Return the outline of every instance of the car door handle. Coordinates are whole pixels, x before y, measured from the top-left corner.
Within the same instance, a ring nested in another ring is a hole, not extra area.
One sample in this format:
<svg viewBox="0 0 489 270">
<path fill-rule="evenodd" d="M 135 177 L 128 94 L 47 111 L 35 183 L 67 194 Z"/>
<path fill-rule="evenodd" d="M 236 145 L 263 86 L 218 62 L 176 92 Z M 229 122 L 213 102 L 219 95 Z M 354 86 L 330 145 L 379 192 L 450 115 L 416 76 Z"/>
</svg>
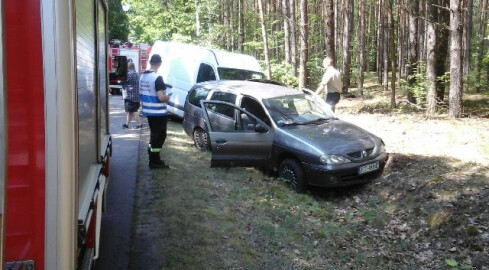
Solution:
<svg viewBox="0 0 489 270">
<path fill-rule="evenodd" d="M 224 139 L 217 139 L 215 142 L 218 144 L 222 144 L 226 143 L 226 140 Z"/>
</svg>

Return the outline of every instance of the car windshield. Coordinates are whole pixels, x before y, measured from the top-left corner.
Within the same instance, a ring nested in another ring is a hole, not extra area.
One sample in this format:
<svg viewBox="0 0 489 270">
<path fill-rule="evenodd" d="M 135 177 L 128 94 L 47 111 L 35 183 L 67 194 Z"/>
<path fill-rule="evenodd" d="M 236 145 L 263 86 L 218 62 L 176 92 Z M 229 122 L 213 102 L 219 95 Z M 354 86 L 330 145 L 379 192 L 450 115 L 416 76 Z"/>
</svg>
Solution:
<svg viewBox="0 0 489 270">
<path fill-rule="evenodd" d="M 317 101 L 312 96 L 303 94 L 297 94 L 299 95 L 284 96 L 266 99 L 263 102 L 275 123 L 279 126 L 296 125 L 319 124 L 334 118 L 334 114 Z"/>
<path fill-rule="evenodd" d="M 219 76 L 221 80 L 239 80 L 260 79 L 264 79 L 265 77 L 263 73 L 259 72 L 237 69 L 229 68 L 225 68 L 220 67 L 218 70 Z"/>
</svg>

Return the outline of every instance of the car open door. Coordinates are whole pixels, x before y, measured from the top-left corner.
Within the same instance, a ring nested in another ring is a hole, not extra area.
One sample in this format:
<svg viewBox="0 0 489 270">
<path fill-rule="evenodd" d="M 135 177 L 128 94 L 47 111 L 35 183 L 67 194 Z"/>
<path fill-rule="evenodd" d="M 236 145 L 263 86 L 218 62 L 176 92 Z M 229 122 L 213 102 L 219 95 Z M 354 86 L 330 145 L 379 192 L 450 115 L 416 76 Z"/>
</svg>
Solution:
<svg viewBox="0 0 489 270">
<path fill-rule="evenodd" d="M 250 166 L 263 166 L 271 164 L 271 155 L 273 140 L 273 129 L 255 116 L 238 107 L 233 104 L 221 101 L 209 100 L 201 100 L 201 104 L 203 109 L 210 140 L 212 154 L 211 167 Z"/>
</svg>

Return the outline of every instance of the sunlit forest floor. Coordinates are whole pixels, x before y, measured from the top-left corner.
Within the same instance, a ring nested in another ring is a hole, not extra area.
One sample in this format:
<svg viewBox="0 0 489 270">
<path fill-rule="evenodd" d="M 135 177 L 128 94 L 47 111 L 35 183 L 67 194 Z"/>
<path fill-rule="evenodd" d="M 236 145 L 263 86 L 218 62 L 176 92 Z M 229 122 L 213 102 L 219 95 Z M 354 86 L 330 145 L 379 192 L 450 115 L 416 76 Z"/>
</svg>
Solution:
<svg viewBox="0 0 489 270">
<path fill-rule="evenodd" d="M 452 120 L 443 113 L 433 118 L 427 118 L 421 110 L 404 102 L 402 94 L 398 98 L 398 109 L 389 110 L 389 94 L 372 86 L 363 98 L 343 98 L 337 106 L 337 116 L 376 134 L 384 140 L 390 156 L 384 174 L 366 185 L 337 189 L 310 188 L 306 194 L 297 194 L 285 183 L 273 176 L 265 175 L 255 169 L 236 168 L 226 169 L 210 168 L 210 153 L 198 151 L 183 130 L 180 122 L 170 122 L 168 137 L 163 150 L 163 158 L 172 166 L 170 170 L 148 171 L 145 145 L 149 130 L 143 130 L 140 151 L 140 160 L 133 241 L 137 246 L 131 256 L 132 269 L 450 269 L 455 266 L 459 269 L 489 269 L 489 141 L 488 96 L 484 94 L 465 94 L 465 118 Z"/>
<path fill-rule="evenodd" d="M 358 88 L 354 87 L 349 89 L 349 93 L 353 94 L 354 98 L 346 98 L 347 102 L 343 102 L 337 105 L 342 108 L 343 112 L 356 113 L 371 113 L 394 114 L 414 114 L 423 115 L 425 111 L 424 105 L 408 103 L 405 92 L 407 89 L 396 87 L 396 108 L 390 108 L 391 96 L 390 87 L 388 91 L 384 91 L 382 86 L 377 83 L 370 80 L 365 83 L 363 96 L 358 95 Z M 463 118 L 489 118 L 489 91 L 478 93 L 472 90 L 463 94 Z M 445 94 L 444 101 L 439 104 L 438 109 L 438 113 L 434 118 L 442 118 L 447 117 L 448 105 L 448 88 Z"/>
</svg>

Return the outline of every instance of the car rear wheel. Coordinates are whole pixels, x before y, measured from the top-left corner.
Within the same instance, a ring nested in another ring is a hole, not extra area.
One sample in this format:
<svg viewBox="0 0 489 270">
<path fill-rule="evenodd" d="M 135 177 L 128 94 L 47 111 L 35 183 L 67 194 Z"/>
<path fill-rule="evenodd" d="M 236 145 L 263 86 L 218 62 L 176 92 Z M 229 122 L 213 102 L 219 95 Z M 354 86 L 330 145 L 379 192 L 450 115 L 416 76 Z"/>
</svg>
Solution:
<svg viewBox="0 0 489 270">
<path fill-rule="evenodd" d="M 307 185 L 302 167 L 298 161 L 294 159 L 286 159 L 282 161 L 279 167 L 278 174 L 279 177 L 288 180 L 291 187 L 300 193 L 305 192 Z"/>
<path fill-rule="evenodd" d="M 193 138 L 195 146 L 201 151 L 205 151 L 209 150 L 210 143 L 209 142 L 209 137 L 207 133 L 207 132 L 200 128 L 196 128 L 193 133 Z"/>
</svg>

